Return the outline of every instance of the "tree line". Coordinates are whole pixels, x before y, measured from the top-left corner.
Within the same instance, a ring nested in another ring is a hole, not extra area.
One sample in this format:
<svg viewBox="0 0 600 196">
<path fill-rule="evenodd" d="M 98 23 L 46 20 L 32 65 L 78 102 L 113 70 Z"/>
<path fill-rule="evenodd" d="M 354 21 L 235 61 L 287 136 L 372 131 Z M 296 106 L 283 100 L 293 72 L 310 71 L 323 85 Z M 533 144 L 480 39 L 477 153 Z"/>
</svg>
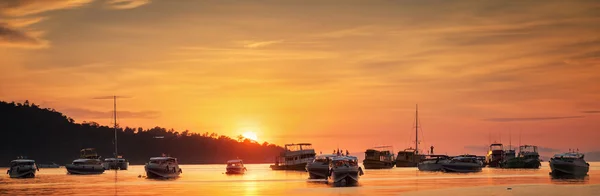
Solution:
<svg viewBox="0 0 600 196">
<path fill-rule="evenodd" d="M 51 108 L 42 108 L 38 105 L 29 102 L 19 103 L 0 101 L 0 133 L 3 140 L 0 144 L 0 166 L 5 166 L 12 160 L 19 156 L 25 156 L 39 163 L 49 163 L 54 162 L 61 165 L 66 164 L 79 157 L 79 150 L 85 148 L 95 148 L 99 155 L 105 158 L 114 157 L 114 128 L 93 122 L 76 123 L 73 119 Z M 272 162 L 276 156 L 283 152 L 283 148 L 279 146 L 265 142 L 261 144 L 240 136 L 235 139 L 222 135 L 207 132 L 200 134 L 186 130 L 182 132 L 160 127 L 146 129 L 142 128 L 117 127 L 118 143 L 118 152 L 132 164 L 144 164 L 150 157 L 159 156 L 166 154 L 177 158 L 182 164 L 197 164 L 224 163 L 228 160 L 238 158 L 242 159 L 247 163 L 265 163 Z"/>
</svg>

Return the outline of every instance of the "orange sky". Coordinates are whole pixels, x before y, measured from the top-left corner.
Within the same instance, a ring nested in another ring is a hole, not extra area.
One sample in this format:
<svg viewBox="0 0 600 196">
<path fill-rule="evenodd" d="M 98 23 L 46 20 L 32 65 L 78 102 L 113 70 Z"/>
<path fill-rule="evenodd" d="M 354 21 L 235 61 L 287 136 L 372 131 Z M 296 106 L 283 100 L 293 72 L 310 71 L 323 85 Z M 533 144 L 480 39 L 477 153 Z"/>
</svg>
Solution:
<svg viewBox="0 0 600 196">
<path fill-rule="evenodd" d="M 305 142 L 312 142 L 318 151 L 328 152 L 338 146 L 357 153 L 375 145 L 394 145 L 397 151 L 411 145 L 415 103 L 419 104 L 424 136 L 422 145 L 435 145 L 437 153 L 482 153 L 491 139 L 508 143 L 509 134 L 516 145 L 520 134 L 522 142 L 542 146 L 548 153 L 576 148 L 585 151 L 600 150 L 600 3 L 593 1 L 389 1 L 385 0 L 307 1 L 284 1 L 274 0 L 252 1 L 82 0 L 9 0 L 0 2 L 0 99 L 7 101 L 30 101 L 59 110 L 77 121 L 93 121 L 109 125 L 112 102 L 94 97 L 116 95 L 127 97 L 119 100 L 120 120 L 121 125 L 150 127 L 157 126 L 197 132 L 215 132 L 233 137 L 249 130 L 257 133 L 260 140 L 279 144 Z"/>
</svg>

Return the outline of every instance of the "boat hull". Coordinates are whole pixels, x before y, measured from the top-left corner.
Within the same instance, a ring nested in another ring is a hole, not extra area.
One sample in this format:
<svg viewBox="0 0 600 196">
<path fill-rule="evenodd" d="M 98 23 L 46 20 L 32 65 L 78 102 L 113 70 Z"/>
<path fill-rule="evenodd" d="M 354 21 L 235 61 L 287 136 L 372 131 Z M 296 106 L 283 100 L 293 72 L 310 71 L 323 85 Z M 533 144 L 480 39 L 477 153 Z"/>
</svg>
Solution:
<svg viewBox="0 0 600 196">
<path fill-rule="evenodd" d="M 442 171 L 443 169 L 443 164 L 446 164 L 450 161 L 444 160 L 440 160 L 442 161 L 425 161 L 418 164 L 417 167 L 420 171 L 431 171 L 433 172 L 438 171 Z"/>
<path fill-rule="evenodd" d="M 329 166 L 327 165 L 323 165 L 313 166 L 307 165 L 306 169 L 309 174 L 309 178 L 312 179 L 327 179 L 327 178 L 329 175 Z"/>
<path fill-rule="evenodd" d="M 575 161 L 571 162 L 558 160 L 551 160 L 549 165 L 551 169 L 552 175 L 556 175 L 558 176 L 562 175 L 567 176 L 586 176 L 589 170 L 589 164 L 586 163 L 582 161 Z"/>
<path fill-rule="evenodd" d="M 10 178 L 31 178 L 35 177 L 36 169 L 37 168 L 29 167 L 15 167 L 17 168 L 12 168 L 8 171 Z"/>
<path fill-rule="evenodd" d="M 501 167 L 510 169 L 517 168 L 537 169 L 539 169 L 541 165 L 539 159 L 526 159 L 518 158 L 514 158 L 508 160 L 501 165 L 503 166 Z"/>
<path fill-rule="evenodd" d="M 419 162 L 414 161 L 398 160 L 396 162 L 396 167 L 417 167 L 418 163 Z"/>
<path fill-rule="evenodd" d="M 442 167 L 442 171 L 446 172 L 461 173 L 481 172 L 482 170 L 482 168 L 480 164 L 476 163 L 470 163 L 466 164 L 462 163 L 450 163 L 446 164 L 443 164 Z"/>
<path fill-rule="evenodd" d="M 363 162 L 363 165 L 365 169 L 389 169 L 394 167 L 395 163 L 390 161 L 386 161 L 372 160 L 365 159 Z"/>
<path fill-rule="evenodd" d="M 345 182 L 347 184 L 357 184 L 361 173 L 360 168 L 356 167 L 339 167 L 337 168 L 333 168 L 329 179 L 334 183 L 341 183 Z"/>
<path fill-rule="evenodd" d="M 244 167 L 227 167 L 226 169 L 226 173 L 229 174 L 243 174 L 248 170 Z"/>
<path fill-rule="evenodd" d="M 105 170 L 103 166 L 101 165 L 77 165 L 69 164 L 64 167 L 67 169 L 68 174 L 81 175 L 87 175 L 100 174 L 104 173 Z"/>
<path fill-rule="evenodd" d="M 270 165 L 270 168 L 273 170 L 287 170 L 302 171 L 306 171 L 306 163 L 299 163 L 301 164 L 287 165 Z"/>
<path fill-rule="evenodd" d="M 105 167 L 105 170 L 128 170 L 129 162 L 106 162 L 104 163 L 103 164 L 104 169 Z"/>
<path fill-rule="evenodd" d="M 146 165 L 145 167 L 146 175 L 147 173 L 147 178 L 153 178 L 157 179 L 166 178 L 177 178 L 182 172 L 182 170 L 178 167 L 168 167 L 170 168 L 165 167 L 153 166 Z"/>
</svg>

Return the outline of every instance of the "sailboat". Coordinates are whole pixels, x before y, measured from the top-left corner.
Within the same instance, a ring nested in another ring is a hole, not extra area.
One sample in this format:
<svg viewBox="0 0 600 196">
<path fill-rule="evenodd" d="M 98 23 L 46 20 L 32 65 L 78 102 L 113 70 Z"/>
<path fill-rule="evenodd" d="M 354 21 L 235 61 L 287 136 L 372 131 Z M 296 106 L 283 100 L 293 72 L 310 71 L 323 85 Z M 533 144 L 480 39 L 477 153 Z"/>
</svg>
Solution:
<svg viewBox="0 0 600 196">
<path fill-rule="evenodd" d="M 418 139 L 418 133 L 420 125 L 419 123 L 418 116 L 418 105 L 416 106 L 415 121 L 415 148 L 413 149 L 412 147 L 398 152 L 398 154 L 396 158 L 396 167 L 417 167 L 418 163 L 423 159 L 423 155 L 419 154 L 418 147 L 419 142 Z"/>
<path fill-rule="evenodd" d="M 114 158 L 106 158 L 103 163 L 103 167 L 107 170 L 127 170 L 129 165 L 129 162 L 121 156 L 118 155 L 117 134 L 118 130 L 117 127 L 117 123 L 116 102 L 116 96 L 114 96 L 114 126 L 114 146 L 115 144 Z"/>
</svg>

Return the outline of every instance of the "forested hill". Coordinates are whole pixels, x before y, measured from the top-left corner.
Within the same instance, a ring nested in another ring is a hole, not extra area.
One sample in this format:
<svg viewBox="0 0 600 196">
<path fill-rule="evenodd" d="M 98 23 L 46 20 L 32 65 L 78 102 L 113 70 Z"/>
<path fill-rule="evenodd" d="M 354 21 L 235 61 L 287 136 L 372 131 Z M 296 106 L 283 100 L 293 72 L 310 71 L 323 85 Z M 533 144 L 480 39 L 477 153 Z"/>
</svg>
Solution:
<svg viewBox="0 0 600 196">
<path fill-rule="evenodd" d="M 63 165 L 71 162 L 79 156 L 79 150 L 83 148 L 95 148 L 101 157 L 113 157 L 114 145 L 113 146 L 114 132 L 113 127 L 101 126 L 93 122 L 75 123 L 74 120 L 53 109 L 43 108 L 27 102 L 21 103 L 9 103 L 0 101 L 0 149 L 0 166 L 5 166 L 18 156 L 25 156 L 39 163 L 49 163 L 53 162 Z M 119 154 L 130 161 L 130 164 L 144 164 L 150 157 L 159 156 L 163 153 L 168 154 L 179 159 L 180 163 L 186 164 L 225 163 L 228 159 L 242 158 L 246 163 L 262 163 L 271 162 L 277 154 L 283 151 L 281 147 L 267 143 L 259 144 L 246 139 L 240 138 L 233 139 L 226 136 L 209 133 L 200 134 L 187 131 L 180 132 L 159 127 L 149 129 L 124 127 L 118 129 L 118 144 Z"/>
</svg>

